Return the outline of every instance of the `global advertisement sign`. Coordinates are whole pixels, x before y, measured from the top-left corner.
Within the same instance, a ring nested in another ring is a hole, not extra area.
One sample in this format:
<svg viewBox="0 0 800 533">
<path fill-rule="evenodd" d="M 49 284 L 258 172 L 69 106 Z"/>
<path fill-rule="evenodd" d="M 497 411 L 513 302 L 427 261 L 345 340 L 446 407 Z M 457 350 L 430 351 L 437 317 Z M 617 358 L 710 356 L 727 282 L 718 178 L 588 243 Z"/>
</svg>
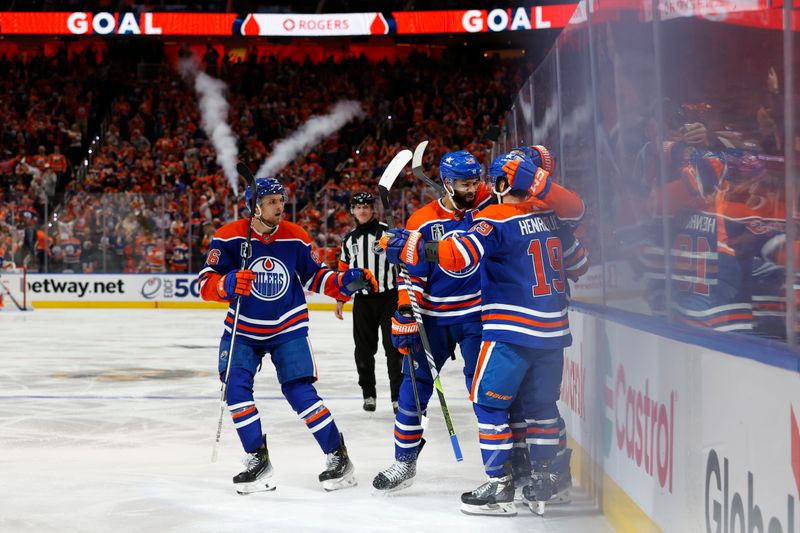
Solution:
<svg viewBox="0 0 800 533">
<path fill-rule="evenodd" d="M 581 459 L 574 474 L 592 494 L 598 494 L 608 520 L 620 530 L 653 530 L 719 533 L 747 532 L 774 533 L 800 533 L 800 429 L 797 416 L 800 405 L 800 373 L 661 336 L 657 325 L 647 331 L 596 315 L 572 311 L 569 319 L 576 343 L 566 350 L 559 409 L 567 425 L 567 434 Z"/>
</svg>

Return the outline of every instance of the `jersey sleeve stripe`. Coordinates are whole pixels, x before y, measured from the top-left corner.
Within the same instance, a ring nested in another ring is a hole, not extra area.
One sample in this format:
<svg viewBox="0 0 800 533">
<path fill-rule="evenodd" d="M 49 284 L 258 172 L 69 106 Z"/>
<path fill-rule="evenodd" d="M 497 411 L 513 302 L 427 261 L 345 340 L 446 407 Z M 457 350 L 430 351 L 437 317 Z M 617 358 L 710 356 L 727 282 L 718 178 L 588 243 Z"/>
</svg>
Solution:
<svg viewBox="0 0 800 533">
<path fill-rule="evenodd" d="M 471 239 L 467 237 L 461 237 L 460 240 L 470 254 L 471 260 L 470 264 L 476 263 L 480 260 L 480 256 L 477 251 L 475 246 L 473 244 Z"/>
<path fill-rule="evenodd" d="M 471 266 L 472 262 L 468 253 L 464 247 L 459 241 L 459 239 L 452 239 L 452 243 L 456 249 L 462 257 L 465 265 L 461 268 L 467 268 Z"/>
<path fill-rule="evenodd" d="M 467 233 L 465 237 L 470 239 L 475 246 L 476 248 L 479 252 L 479 258 L 483 256 L 485 253 L 485 251 L 482 245 L 477 237 L 473 234 Z"/>
</svg>

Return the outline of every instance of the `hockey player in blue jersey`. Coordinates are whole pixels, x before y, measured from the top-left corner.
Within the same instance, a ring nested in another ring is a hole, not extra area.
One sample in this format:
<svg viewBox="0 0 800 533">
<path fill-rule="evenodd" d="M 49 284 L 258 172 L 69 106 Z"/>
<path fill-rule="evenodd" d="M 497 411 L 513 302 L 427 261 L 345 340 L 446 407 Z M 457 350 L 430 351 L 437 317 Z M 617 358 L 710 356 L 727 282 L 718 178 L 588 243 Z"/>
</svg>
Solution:
<svg viewBox="0 0 800 533">
<path fill-rule="evenodd" d="M 575 201 L 553 182 L 548 172 L 536 166 L 527 155 L 520 155 L 504 165 L 505 176 L 497 177 L 493 189 L 500 202 L 483 210 L 475 216 L 475 223 L 468 233 L 430 242 L 413 232 L 396 231 L 389 244 L 412 267 L 433 263 L 448 271 L 458 271 L 480 265 L 483 332 L 480 352 L 470 393 L 478 419 L 481 450 L 488 481 L 472 491 L 462 494 L 462 511 L 471 514 L 513 515 L 514 486 L 511 469 L 512 432 L 509 427 L 509 410 L 516 397 L 520 397 L 526 420 L 532 471 L 531 483 L 522 490 L 534 512 L 543 512 L 543 503 L 550 500 L 556 490 L 553 468 L 559 441 L 559 413 L 556 403 L 559 397 L 563 363 L 563 349 L 571 344 L 567 312 L 567 274 L 579 275 L 587 266 L 584 249 L 558 215 L 559 203 Z"/>
<path fill-rule="evenodd" d="M 327 457 L 326 469 L 318 476 L 325 491 L 356 485 L 354 470 L 342 437 L 331 414 L 313 385 L 317 378 L 317 369 L 308 335 L 308 311 L 303 289 L 325 294 L 339 300 L 347 300 L 353 292 L 366 288 L 376 288 L 377 284 L 368 269 L 352 269 L 339 273 L 320 265 L 312 254 L 310 238 L 304 229 L 290 221 L 281 221 L 287 197 L 282 185 L 276 178 L 257 179 L 255 192 L 248 187 L 246 194 L 249 206 L 251 195 L 256 194 L 256 207 L 253 219 L 252 253 L 247 269 L 240 270 L 240 251 L 248 230 L 248 219 L 241 219 L 221 227 L 214 236 L 205 265 L 199 275 L 200 291 L 204 300 L 230 302 L 219 350 L 219 378 L 224 379 L 228 364 L 228 357 L 232 357 L 228 379 L 227 403 L 237 432 L 247 456 L 246 469 L 232 479 L 239 494 L 275 489 L 266 441 L 253 395 L 254 376 L 260 368 L 265 355 L 269 354 L 276 369 L 282 393 L 298 415 L 305 423 Z M 236 297 L 241 298 L 234 353 L 229 354 Z"/>
<path fill-rule="evenodd" d="M 408 268 L 420 308 L 437 368 L 441 369 L 447 359 L 453 357 L 458 344 L 464 361 L 465 382 L 469 388 L 477 359 L 481 335 L 480 310 L 480 283 L 477 265 L 460 271 L 445 271 L 432 263 Z M 445 154 L 440 161 L 440 176 L 446 192 L 444 196 L 425 205 L 409 218 L 406 228 L 418 232 L 427 239 L 442 239 L 451 235 L 459 235 L 471 228 L 473 214 L 490 202 L 491 196 L 489 188 L 482 180 L 482 168 L 475 155 L 463 150 Z M 404 361 L 404 378 L 401 384 L 394 429 L 395 463 L 376 475 L 373 481 L 374 488 L 383 492 L 399 490 L 412 484 L 416 471 L 417 456 L 423 443 L 423 426 L 416 410 L 407 357 Z M 392 342 L 403 353 L 410 351 L 414 362 L 420 405 L 424 413 L 433 391 L 433 381 L 412 313 L 407 290 L 399 279 L 398 309 L 392 320 Z M 398 263 L 397 255 L 390 252 L 386 256 L 390 262 Z"/>
<path fill-rule="evenodd" d="M 510 408 L 509 424 L 513 441 L 511 460 L 514 481 L 516 489 L 520 489 L 529 483 L 531 475 L 530 457 L 527 444 L 527 426 L 520 394 Z M 494 184 L 498 178 L 505 178 L 506 174 L 503 168 L 507 163 L 526 155 L 538 166 L 551 173 L 555 167 L 554 157 L 546 147 L 539 145 L 516 148 L 494 159 L 488 171 L 488 177 Z M 548 194 L 548 204 L 538 203 L 535 208 L 540 210 L 553 206 L 560 222 L 566 224 L 565 229 L 578 226 L 584 214 L 584 203 L 576 201 L 575 194 L 555 184 Z M 569 503 L 569 492 L 572 486 L 570 466 L 571 450 L 566 445 L 566 426 L 563 419 L 559 417 L 558 424 L 559 428 L 557 453 L 553 465 L 553 470 L 558 480 L 558 484 L 551 503 Z M 582 254 L 572 255 L 572 261 L 567 267 L 567 276 L 575 282 L 588 266 L 588 258 Z M 523 498 L 522 490 L 517 490 L 515 496 L 520 502 Z"/>
</svg>

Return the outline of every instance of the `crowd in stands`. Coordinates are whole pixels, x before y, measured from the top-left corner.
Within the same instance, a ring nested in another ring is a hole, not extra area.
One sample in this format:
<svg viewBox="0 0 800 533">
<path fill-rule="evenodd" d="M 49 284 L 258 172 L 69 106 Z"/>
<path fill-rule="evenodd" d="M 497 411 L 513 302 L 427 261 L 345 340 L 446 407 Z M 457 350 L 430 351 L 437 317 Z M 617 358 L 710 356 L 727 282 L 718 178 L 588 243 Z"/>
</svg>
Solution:
<svg viewBox="0 0 800 533">
<path fill-rule="evenodd" d="M 214 231 L 245 208 L 216 163 L 216 154 L 202 127 L 196 96 L 166 59 L 145 69 L 112 61 L 107 86 L 115 88 L 103 115 L 95 118 L 102 127 L 98 144 L 84 142 L 97 74 L 105 65 L 88 65 L 88 54 L 73 59 L 86 68 L 62 70 L 66 78 L 56 78 L 55 61 L 37 57 L 25 63 L 20 58 L 3 64 L 7 89 L 0 98 L 5 124 L 2 148 L 6 155 L 0 195 L 0 233 L 6 245 L 0 256 L 32 270 L 55 272 L 175 272 L 198 271 Z M 360 100 L 367 117 L 353 122 L 297 158 L 277 174 L 290 192 L 286 216 L 307 229 L 327 260 L 334 265 L 341 238 L 353 224 L 348 207 L 350 195 L 361 190 L 374 191 L 381 171 L 398 150 L 430 138 L 426 163 L 433 174 L 442 153 L 465 148 L 482 158 L 488 157 L 490 128 L 498 122 L 509 103 L 506 97 L 526 76 L 524 63 L 483 60 L 472 65 L 431 59 L 415 53 L 406 62 L 373 62 L 364 57 L 313 64 L 251 54 L 242 62 L 217 57 L 209 46 L 205 68 L 228 84 L 229 122 L 239 141 L 239 158 L 256 169 L 277 143 L 314 115 L 323 114 L 341 98 Z M 398 184 L 395 209 L 405 214 L 429 198 L 430 191 L 410 178 Z"/>
<path fill-rule="evenodd" d="M 66 185 L 73 177 L 83 155 L 85 141 L 98 117 L 98 112 L 103 106 L 105 94 L 102 89 L 107 66 L 90 51 L 67 58 L 64 48 L 52 57 L 36 55 L 26 58 L 21 55 L 12 58 L 0 57 L 0 162 L 0 259 L 38 266 L 38 261 L 52 251 L 46 243 L 47 206 L 54 206 Z"/>
</svg>

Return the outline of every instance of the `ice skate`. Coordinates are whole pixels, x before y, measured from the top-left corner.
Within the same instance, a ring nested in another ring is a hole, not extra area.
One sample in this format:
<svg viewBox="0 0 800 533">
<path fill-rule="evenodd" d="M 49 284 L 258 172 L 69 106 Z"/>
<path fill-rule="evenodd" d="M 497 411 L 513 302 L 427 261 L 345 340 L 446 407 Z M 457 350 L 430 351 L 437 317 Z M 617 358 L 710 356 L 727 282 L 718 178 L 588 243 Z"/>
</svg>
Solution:
<svg viewBox="0 0 800 533">
<path fill-rule="evenodd" d="M 421 439 L 420 445 L 417 448 L 416 453 L 412 455 L 406 460 L 396 460 L 391 466 L 380 472 L 376 476 L 373 480 L 373 486 L 379 493 L 386 494 L 398 491 L 408 487 L 412 485 L 416 474 L 416 464 L 419 453 L 424 445 L 426 439 Z"/>
<path fill-rule="evenodd" d="M 273 468 L 269 458 L 267 447 L 263 447 L 247 455 L 244 461 L 246 469 L 233 478 L 233 482 L 237 493 L 243 495 L 249 494 L 254 492 L 271 491 L 277 489 L 272 479 Z"/>
<path fill-rule="evenodd" d="M 377 474 L 372 483 L 374 488 L 381 493 L 388 493 L 398 491 L 408 487 L 412 485 L 416 472 L 416 459 L 408 461 L 396 461 L 389 467 Z"/>
<path fill-rule="evenodd" d="M 327 454 L 326 461 L 326 470 L 319 474 L 319 479 L 324 490 L 328 491 L 332 491 L 355 486 L 357 482 L 354 475 L 354 467 L 349 457 L 344 441 L 343 436 L 341 436 L 341 443 L 340 447 L 332 452 Z"/>
<path fill-rule="evenodd" d="M 530 457 L 527 447 L 513 447 L 511 453 L 512 476 L 515 488 L 515 501 L 523 503 L 526 503 L 523 498 L 522 491 L 523 487 L 527 485 L 530 481 L 531 476 Z"/>
<path fill-rule="evenodd" d="M 560 505 L 567 504 L 571 502 L 570 490 L 572 486 L 572 482 L 570 464 L 572 449 L 566 448 L 562 454 L 557 456 L 553 461 L 552 465 L 555 487 L 555 493 L 548 503 L 552 505 Z"/>
<path fill-rule="evenodd" d="M 506 516 L 514 516 L 518 513 L 514 507 L 514 495 L 515 491 L 513 477 L 509 472 L 501 477 L 490 477 L 487 482 L 470 492 L 463 493 L 461 497 L 462 504 L 460 510 L 466 514 L 475 515 Z"/>
<path fill-rule="evenodd" d="M 523 488 L 523 495 L 533 513 L 544 516 L 546 504 L 551 501 L 556 492 L 556 475 L 553 471 L 553 461 L 549 460 L 535 461 L 533 465 L 533 470 L 530 483 Z"/>
</svg>

